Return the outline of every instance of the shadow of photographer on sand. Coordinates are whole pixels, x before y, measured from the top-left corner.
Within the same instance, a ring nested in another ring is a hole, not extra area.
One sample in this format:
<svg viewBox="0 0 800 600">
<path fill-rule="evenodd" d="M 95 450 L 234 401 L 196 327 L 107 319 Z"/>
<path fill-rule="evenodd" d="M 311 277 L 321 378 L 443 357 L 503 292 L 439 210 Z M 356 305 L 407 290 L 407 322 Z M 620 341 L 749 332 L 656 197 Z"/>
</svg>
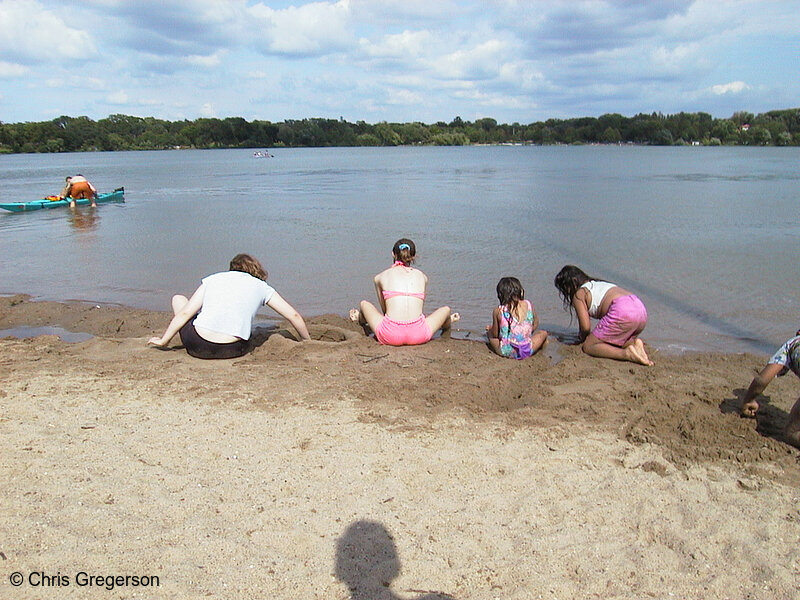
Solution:
<svg viewBox="0 0 800 600">
<path fill-rule="evenodd" d="M 389 532 L 380 522 L 360 520 L 349 525 L 337 542 L 336 549 L 335 576 L 347 586 L 351 595 L 351 600 L 404 600 L 392 591 L 391 582 L 400 574 L 400 562 L 393 538 Z M 415 590 L 406 591 L 424 594 L 413 600 L 455 600 L 451 596 L 438 592 Z"/>
</svg>

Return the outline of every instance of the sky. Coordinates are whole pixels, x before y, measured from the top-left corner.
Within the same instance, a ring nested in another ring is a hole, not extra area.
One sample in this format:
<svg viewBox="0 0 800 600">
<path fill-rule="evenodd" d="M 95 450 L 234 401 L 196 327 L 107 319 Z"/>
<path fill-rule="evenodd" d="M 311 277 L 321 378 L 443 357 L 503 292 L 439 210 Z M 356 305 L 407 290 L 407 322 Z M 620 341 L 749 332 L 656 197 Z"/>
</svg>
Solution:
<svg viewBox="0 0 800 600">
<path fill-rule="evenodd" d="M 457 116 L 469 121 L 489 117 L 508 124 L 619 113 L 629 117 L 639 113 L 705 112 L 727 118 L 737 111 L 757 113 L 800 106 L 800 0 L 653 0 L 324 0 L 320 1 L 182 0 L 0 0 L 0 122 L 47 121 L 62 115 L 100 119 L 117 114 L 175 120 L 233 116 L 277 122 L 314 117 L 377 122 L 450 122 Z"/>
</svg>

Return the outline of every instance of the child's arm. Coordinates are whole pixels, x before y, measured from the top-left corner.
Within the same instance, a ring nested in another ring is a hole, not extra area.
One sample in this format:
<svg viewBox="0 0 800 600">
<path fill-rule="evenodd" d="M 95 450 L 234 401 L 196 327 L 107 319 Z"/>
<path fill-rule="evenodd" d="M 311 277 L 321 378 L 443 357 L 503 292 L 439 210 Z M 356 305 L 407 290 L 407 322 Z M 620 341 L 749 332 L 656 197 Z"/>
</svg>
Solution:
<svg viewBox="0 0 800 600">
<path fill-rule="evenodd" d="M 582 288 L 577 291 L 573 297 L 572 301 L 572 305 L 575 310 L 579 326 L 579 337 L 581 342 L 584 341 L 591 331 L 591 321 L 588 310 L 588 306 L 586 294 L 589 292 Z"/>
<path fill-rule="evenodd" d="M 499 339 L 500 321 L 500 311 L 497 307 L 493 310 L 492 317 L 492 322 L 487 328 L 487 335 L 490 339 L 495 338 Z"/>
<path fill-rule="evenodd" d="M 381 312 L 384 316 L 386 313 L 386 303 L 382 293 L 383 288 L 380 279 L 381 274 L 374 276 L 374 283 L 377 297 Z"/>
<path fill-rule="evenodd" d="M 776 363 L 769 363 L 754 377 L 743 399 L 741 411 L 742 416 L 749 417 L 754 417 L 760 405 L 755 400 L 758 396 L 762 394 L 768 385 L 784 368 L 784 366 Z"/>
<path fill-rule="evenodd" d="M 202 308 L 205 288 L 205 284 L 201 284 L 197 289 L 189 300 L 173 317 L 164 333 L 161 337 L 151 337 L 147 344 L 162 347 L 166 346 L 185 324 L 191 320 Z"/>
<path fill-rule="evenodd" d="M 487 335 L 490 346 L 495 353 L 502 355 L 500 351 L 500 341 L 499 337 L 501 313 L 499 308 L 497 307 L 493 310 L 492 317 L 492 324 L 487 327 Z"/>
<path fill-rule="evenodd" d="M 533 331 L 537 330 L 539 326 L 539 320 L 538 315 L 533 304 L 534 303 L 530 303 L 532 315 L 533 315 Z"/>
</svg>

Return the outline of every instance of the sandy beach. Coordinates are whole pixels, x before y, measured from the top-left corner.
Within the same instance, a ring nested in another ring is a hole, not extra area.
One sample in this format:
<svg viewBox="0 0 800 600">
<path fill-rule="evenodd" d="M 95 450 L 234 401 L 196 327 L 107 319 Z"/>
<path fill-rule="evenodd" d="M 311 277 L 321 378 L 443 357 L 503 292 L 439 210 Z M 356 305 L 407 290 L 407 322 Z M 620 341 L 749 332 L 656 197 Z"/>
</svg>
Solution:
<svg viewBox="0 0 800 600">
<path fill-rule="evenodd" d="M 314 341 L 298 344 L 285 329 L 256 331 L 259 346 L 246 357 L 228 361 L 199 361 L 178 348 L 161 350 L 146 346 L 147 337 L 164 331 L 169 315 L 110 305 L 40 302 L 16 295 L 0 299 L 0 329 L 28 326 L 57 326 L 95 336 L 77 344 L 52 336 L 0 339 L 0 472 L 2 504 L 0 515 L 0 598 L 130 598 L 475 599 L 598 598 L 783 599 L 800 598 L 800 451 L 786 444 L 780 433 L 800 386 L 792 374 L 771 383 L 758 421 L 738 417 L 739 398 L 768 357 L 748 354 L 664 354 L 651 349 L 652 368 L 591 358 L 554 340 L 536 357 L 520 362 L 498 358 L 479 342 L 440 338 L 417 348 L 383 348 L 340 314 L 307 318 Z"/>
</svg>

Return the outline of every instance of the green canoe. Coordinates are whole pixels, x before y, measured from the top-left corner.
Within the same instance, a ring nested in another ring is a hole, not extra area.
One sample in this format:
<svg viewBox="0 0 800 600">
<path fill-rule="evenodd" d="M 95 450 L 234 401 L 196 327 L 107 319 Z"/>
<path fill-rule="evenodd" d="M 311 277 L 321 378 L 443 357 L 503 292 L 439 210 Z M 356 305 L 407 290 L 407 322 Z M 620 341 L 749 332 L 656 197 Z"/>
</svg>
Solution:
<svg viewBox="0 0 800 600">
<path fill-rule="evenodd" d="M 43 199 L 29 202 L 22 202 L 0 203 L 0 208 L 14 212 L 21 212 L 34 210 L 55 208 L 69 206 L 69 200 L 52 200 Z M 119 202 L 124 202 L 124 188 L 120 187 L 109 193 L 101 194 L 97 194 L 96 203 Z M 91 199 L 78 199 L 75 201 L 77 205 L 90 205 Z"/>
</svg>

